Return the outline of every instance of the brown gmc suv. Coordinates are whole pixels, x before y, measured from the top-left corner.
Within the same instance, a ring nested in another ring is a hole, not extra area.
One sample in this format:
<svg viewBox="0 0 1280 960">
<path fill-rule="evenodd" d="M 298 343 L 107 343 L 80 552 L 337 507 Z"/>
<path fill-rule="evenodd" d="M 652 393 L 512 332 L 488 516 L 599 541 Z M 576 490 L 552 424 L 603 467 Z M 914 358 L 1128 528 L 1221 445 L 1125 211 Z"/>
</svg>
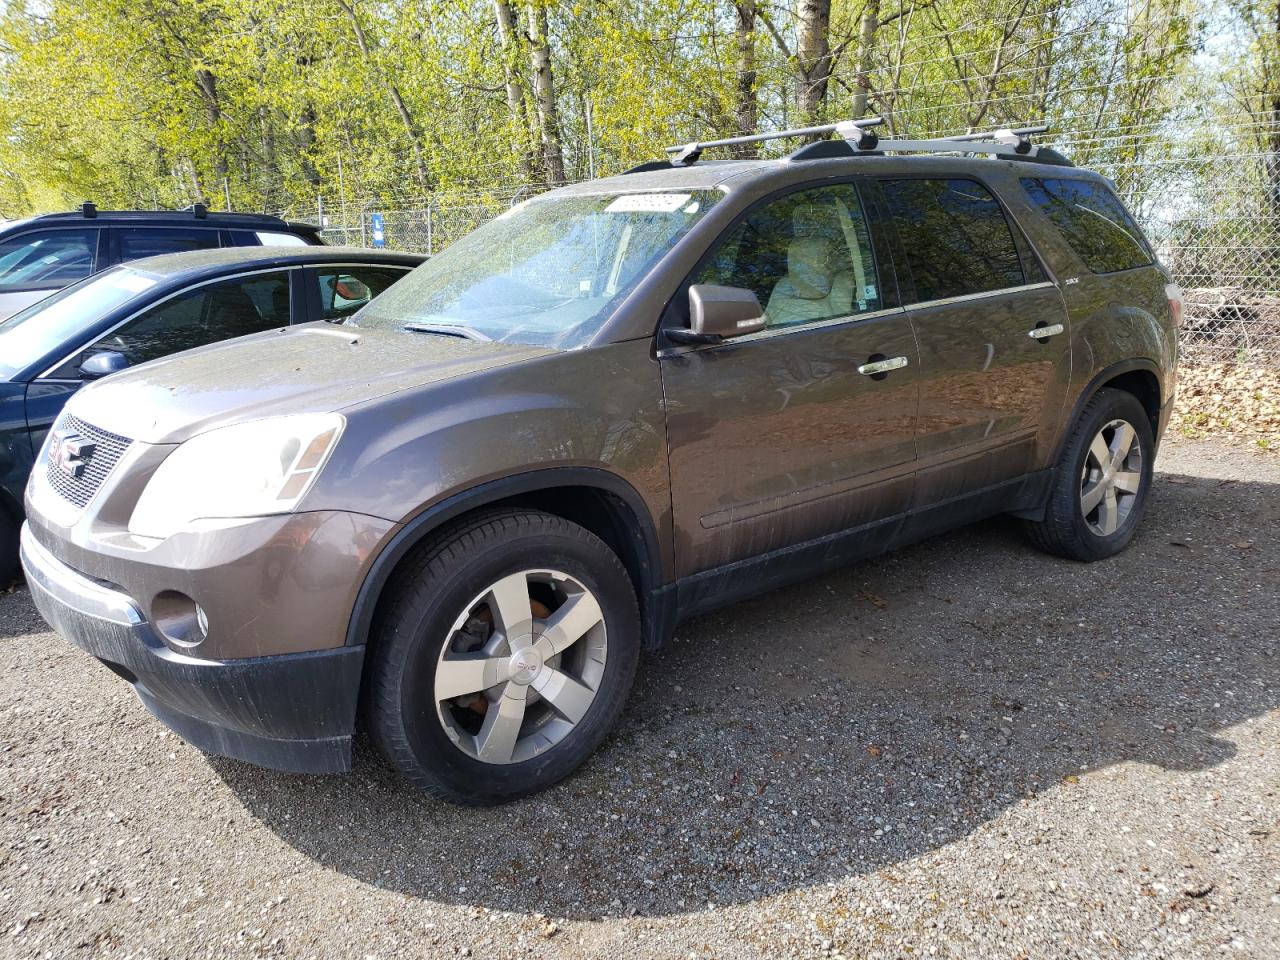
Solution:
<svg viewBox="0 0 1280 960">
<path fill-rule="evenodd" d="M 1106 180 L 1029 141 L 1027 130 L 934 141 L 879 140 L 862 121 L 831 126 L 838 138 L 809 143 L 782 160 L 703 161 L 698 143 L 627 174 L 563 188 L 516 207 L 432 259 L 351 318 L 262 333 L 139 366 L 86 387 L 72 399 L 43 447 L 27 490 L 21 555 L 34 600 L 51 625 L 129 682 L 155 715 L 198 748 L 290 771 L 346 771 L 357 725 L 418 786 L 469 803 L 497 802 L 548 786 L 585 761 L 622 710 L 642 645 L 659 645 L 683 617 L 999 512 L 1022 517 L 1036 546 L 1081 561 L 1118 553 L 1133 538 L 1151 486 L 1153 456 L 1173 398 L 1180 294 Z"/>
</svg>

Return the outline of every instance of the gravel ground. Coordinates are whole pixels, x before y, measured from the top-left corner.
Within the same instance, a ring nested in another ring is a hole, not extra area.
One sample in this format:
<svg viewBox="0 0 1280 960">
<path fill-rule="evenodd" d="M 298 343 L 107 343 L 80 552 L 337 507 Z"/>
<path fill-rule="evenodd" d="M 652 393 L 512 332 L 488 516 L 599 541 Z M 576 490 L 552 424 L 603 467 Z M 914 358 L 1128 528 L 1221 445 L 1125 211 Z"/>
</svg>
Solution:
<svg viewBox="0 0 1280 960">
<path fill-rule="evenodd" d="M 202 755 L 163 730 L 114 676 L 46 631 L 23 590 L 0 598 L 0 954 L 11 956 L 554 957 L 1143 957 L 1280 957 L 1280 459 L 1239 447 L 1179 441 L 1165 445 L 1152 507 L 1140 539 L 1121 558 L 1087 567 L 1044 557 L 1025 547 L 1010 521 L 992 521 L 684 625 L 675 644 L 648 658 L 617 734 L 582 772 L 541 797 L 484 812 L 455 808 L 414 794 L 364 748 L 352 777 L 296 778 Z"/>
</svg>

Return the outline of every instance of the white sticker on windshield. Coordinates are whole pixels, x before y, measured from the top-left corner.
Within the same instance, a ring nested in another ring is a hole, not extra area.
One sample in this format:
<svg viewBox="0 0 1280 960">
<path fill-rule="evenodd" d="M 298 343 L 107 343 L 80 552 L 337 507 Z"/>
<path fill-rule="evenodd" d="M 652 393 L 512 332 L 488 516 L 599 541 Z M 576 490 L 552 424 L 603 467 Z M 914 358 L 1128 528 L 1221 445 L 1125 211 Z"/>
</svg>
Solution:
<svg viewBox="0 0 1280 960">
<path fill-rule="evenodd" d="M 146 291 L 156 284 L 156 280 L 142 275 L 129 272 L 116 278 L 115 285 L 132 293 L 140 293 Z"/>
<path fill-rule="evenodd" d="M 619 196 L 605 208 L 607 212 L 632 213 L 649 212 L 675 213 L 691 200 L 691 194 L 650 193 L 652 194 L 635 194 Z"/>
</svg>

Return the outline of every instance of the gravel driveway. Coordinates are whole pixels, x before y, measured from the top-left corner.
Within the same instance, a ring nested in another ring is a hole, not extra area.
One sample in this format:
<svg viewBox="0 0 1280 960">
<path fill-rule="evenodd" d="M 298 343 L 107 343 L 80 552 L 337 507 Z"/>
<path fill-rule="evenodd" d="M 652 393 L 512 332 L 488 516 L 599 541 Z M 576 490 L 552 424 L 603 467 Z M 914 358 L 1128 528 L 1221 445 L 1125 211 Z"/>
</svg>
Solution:
<svg viewBox="0 0 1280 960">
<path fill-rule="evenodd" d="M 1166 445 L 1147 526 L 1122 557 L 1088 567 L 1043 557 L 1025 546 L 1008 520 L 986 523 L 684 625 L 675 643 L 647 660 L 618 732 L 580 774 L 540 797 L 484 812 L 452 807 L 415 794 L 363 748 L 350 778 L 289 777 L 202 755 L 165 731 L 113 675 L 48 632 L 23 591 L 0 596 L 0 956 L 557 957 L 1145 957 L 1280 957 L 1280 459 L 1233 447 L 1181 441 Z"/>
</svg>

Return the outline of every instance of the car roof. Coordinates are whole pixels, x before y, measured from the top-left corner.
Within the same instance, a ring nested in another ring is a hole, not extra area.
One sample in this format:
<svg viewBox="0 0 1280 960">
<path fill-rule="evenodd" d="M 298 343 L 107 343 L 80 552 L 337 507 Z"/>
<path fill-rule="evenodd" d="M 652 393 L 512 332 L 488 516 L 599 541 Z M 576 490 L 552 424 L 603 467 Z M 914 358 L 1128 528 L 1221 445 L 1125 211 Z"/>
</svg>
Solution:
<svg viewBox="0 0 1280 960">
<path fill-rule="evenodd" d="M 197 228 L 248 229 L 268 230 L 315 234 L 319 233 L 320 227 L 301 221 L 286 221 L 280 217 L 266 214 L 223 212 L 204 212 L 199 215 L 189 210 L 179 211 L 123 211 L 95 210 L 90 217 L 82 211 L 42 214 L 22 220 L 0 224 L 0 231 L 8 231 L 14 227 L 48 223 L 76 223 L 92 226 L 97 222 L 168 226 L 178 225 Z"/>
<path fill-rule="evenodd" d="M 975 176 L 1000 164 L 1022 176 L 1102 179 L 1099 174 L 1077 167 L 1041 162 L 954 155 L 868 155 L 806 159 L 766 159 L 701 161 L 684 166 L 674 166 L 661 161 L 642 165 L 631 172 L 565 186 L 536 198 L 663 190 L 724 189 L 731 192 L 772 179 L 793 181 L 798 170 L 811 171 L 814 177 L 866 175 L 878 177 L 924 175 Z"/>
<path fill-rule="evenodd" d="M 130 261 L 121 265 L 160 279 L 183 280 L 225 272 L 243 267 L 255 269 L 304 265 L 342 264 L 385 265 L 414 267 L 426 260 L 426 255 L 369 248 L 326 246 L 287 246 L 232 247 L 189 251 L 156 256 Z"/>
</svg>

